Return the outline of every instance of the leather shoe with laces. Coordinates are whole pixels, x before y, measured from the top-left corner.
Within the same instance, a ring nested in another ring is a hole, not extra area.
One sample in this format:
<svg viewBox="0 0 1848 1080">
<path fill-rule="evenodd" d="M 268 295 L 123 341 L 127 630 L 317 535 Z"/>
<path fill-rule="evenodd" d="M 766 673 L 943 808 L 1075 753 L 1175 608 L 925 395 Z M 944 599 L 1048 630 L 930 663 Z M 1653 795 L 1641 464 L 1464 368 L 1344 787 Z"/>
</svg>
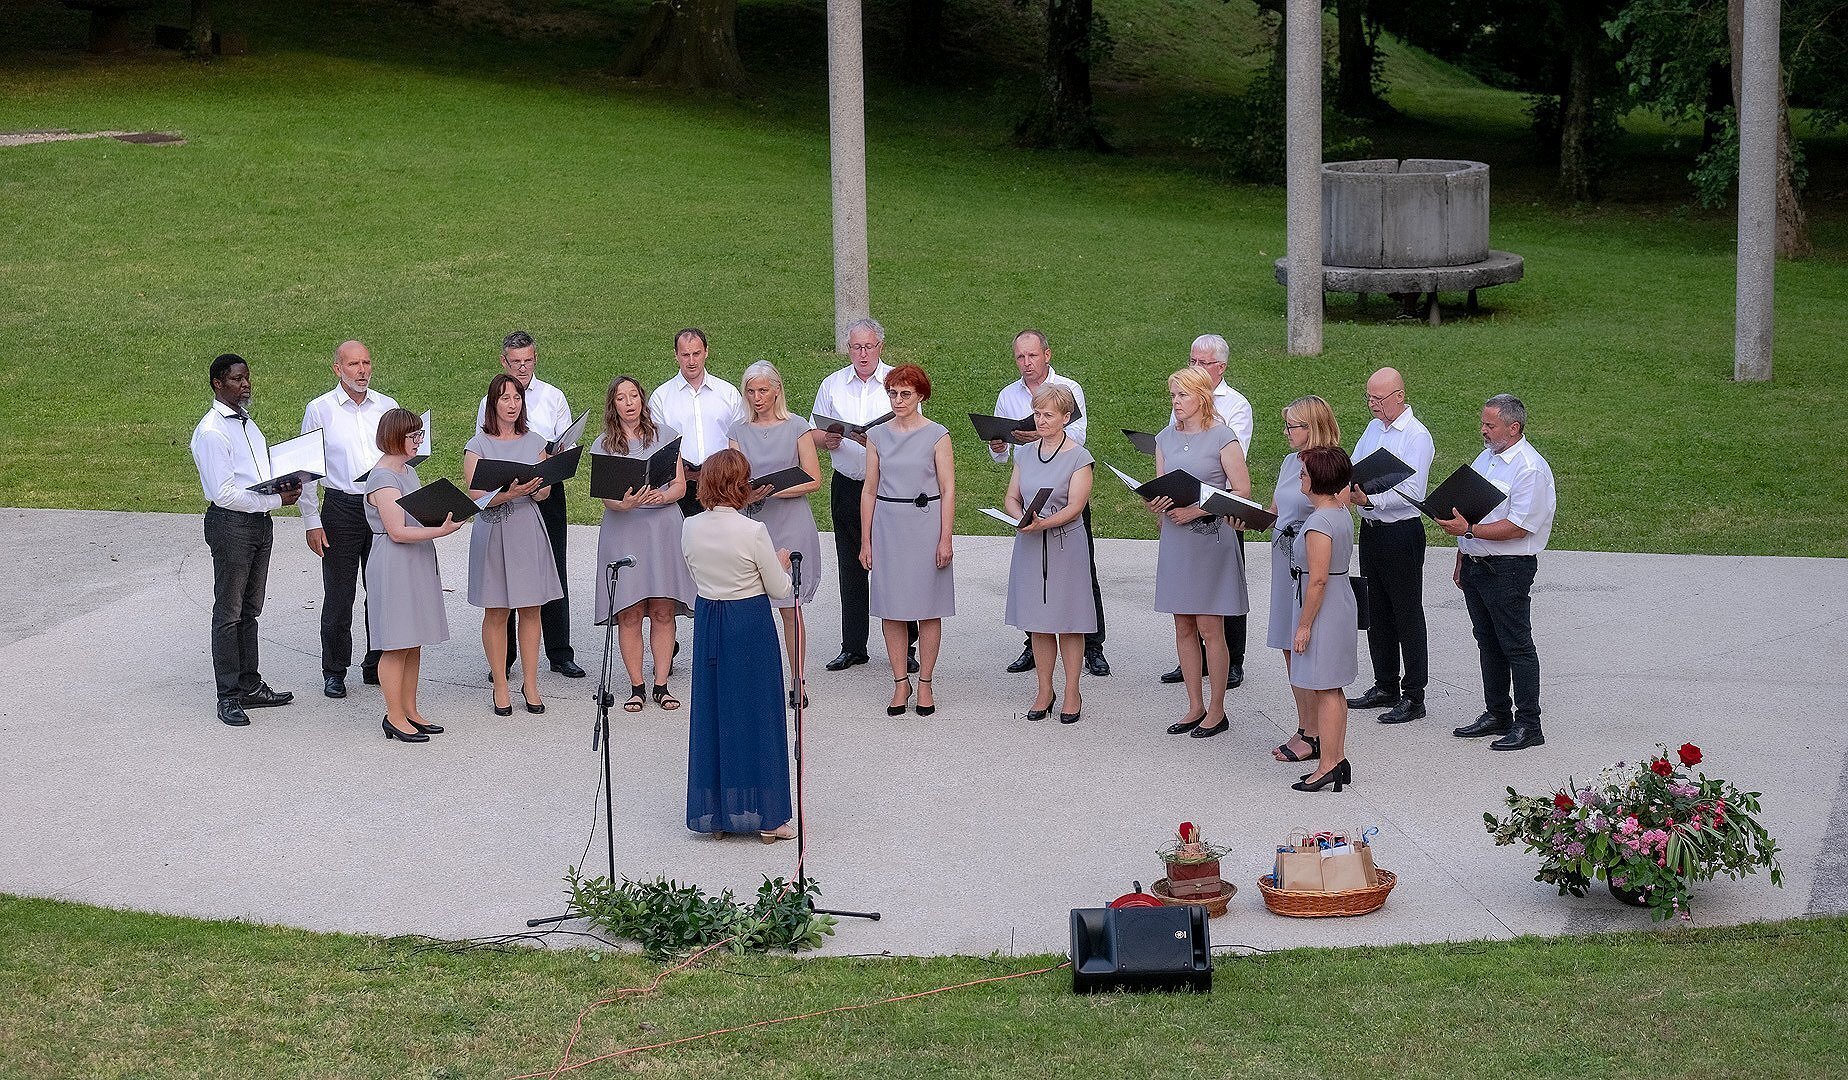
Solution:
<svg viewBox="0 0 1848 1080">
<path fill-rule="evenodd" d="M 324 680 L 324 695 L 329 698 L 343 698 L 347 696 L 347 692 L 344 675 L 325 675 Z"/>
<path fill-rule="evenodd" d="M 1361 709 L 1396 707 L 1402 699 L 1398 694 L 1386 691 L 1376 684 L 1359 696 L 1346 699 L 1350 708 Z"/>
<path fill-rule="evenodd" d="M 841 653 L 824 665 L 826 670 L 836 672 L 841 671 L 853 666 L 869 663 L 869 657 L 864 653 L 859 653 L 843 650 Z"/>
<path fill-rule="evenodd" d="M 1022 653 L 1004 669 L 1009 673 L 1016 674 L 1034 670 L 1036 662 L 1030 646 L 1024 647 Z"/>
<path fill-rule="evenodd" d="M 1244 678 L 1242 664 L 1231 664 L 1228 669 L 1227 690 L 1236 689 L 1243 684 Z"/>
<path fill-rule="evenodd" d="M 246 726 L 251 722 L 238 701 L 231 699 L 217 701 L 217 717 L 225 724 L 231 726 Z"/>
<path fill-rule="evenodd" d="M 550 663 L 550 670 L 568 678 L 585 678 L 587 674 L 585 670 L 573 660 L 567 660 Z"/>
<path fill-rule="evenodd" d="M 920 665 L 915 652 L 915 647 L 912 647 L 907 654 L 906 669 L 909 674 L 917 674 L 920 670 Z"/>
<path fill-rule="evenodd" d="M 1453 730 L 1453 736 L 1465 738 L 1475 738 L 1493 735 L 1506 735 L 1511 727 L 1511 720 L 1484 712 L 1473 723 Z"/>
<path fill-rule="evenodd" d="M 1519 750 L 1545 744 L 1541 729 L 1537 726 L 1513 727 L 1508 733 L 1490 744 L 1492 750 L 1508 751 Z"/>
<path fill-rule="evenodd" d="M 1110 667 L 1100 646 L 1086 649 L 1084 656 L 1084 665 L 1087 672 L 1094 677 L 1107 677 L 1110 673 Z"/>
<path fill-rule="evenodd" d="M 1426 717 L 1426 709 L 1422 702 L 1417 702 L 1407 697 L 1400 699 L 1394 707 L 1377 718 L 1380 724 L 1401 724 Z"/>
<path fill-rule="evenodd" d="M 1160 676 L 1159 681 L 1164 684 L 1177 684 L 1183 681 L 1182 669 L 1177 665 L 1174 669 Z"/>
<path fill-rule="evenodd" d="M 244 709 L 253 708 L 274 707 L 289 704 L 293 699 L 292 692 L 276 692 L 266 683 L 261 683 L 258 689 L 242 695 L 240 704 Z"/>
</svg>

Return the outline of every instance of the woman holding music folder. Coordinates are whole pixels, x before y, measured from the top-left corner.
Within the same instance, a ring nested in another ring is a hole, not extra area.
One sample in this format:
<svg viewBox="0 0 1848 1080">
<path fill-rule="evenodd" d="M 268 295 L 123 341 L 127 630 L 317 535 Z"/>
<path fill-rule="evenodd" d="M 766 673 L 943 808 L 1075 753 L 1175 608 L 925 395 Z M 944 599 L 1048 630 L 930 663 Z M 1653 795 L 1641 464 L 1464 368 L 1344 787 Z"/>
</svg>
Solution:
<svg viewBox="0 0 1848 1080">
<path fill-rule="evenodd" d="M 504 461 L 534 466 L 547 458 L 545 437 L 528 428 L 524 389 L 515 377 L 504 373 L 494 376 L 489 385 L 482 429 L 466 445 L 463 457 L 465 483 L 476 500 L 492 493 L 471 531 L 467 602 L 484 610 L 482 640 L 493 685 L 493 712 L 502 717 L 512 713 L 506 670 L 509 612 L 518 609 L 523 702 L 528 713 L 544 713 L 537 683 L 541 621 L 539 607 L 565 595 L 552 555 L 549 535 L 535 503 L 549 495 L 545 480 L 537 476 L 503 485 L 478 486 L 475 479 L 484 461 Z"/>
<path fill-rule="evenodd" d="M 942 619 L 955 613 L 952 536 L 954 497 L 954 465 L 948 430 L 923 416 L 921 408 L 931 395 L 931 382 L 921 367 L 907 363 L 889 371 L 884 384 L 894 418 L 867 431 L 865 483 L 861 503 L 862 540 L 859 563 L 871 572 L 869 613 L 880 619 L 895 686 L 887 715 L 903 715 L 912 695 L 906 664 L 908 622 L 917 621 L 919 671 L 916 711 L 920 717 L 935 714 L 933 675 L 941 644 Z"/>
<path fill-rule="evenodd" d="M 1277 515 L 1272 537 L 1271 580 L 1267 647 L 1280 650 L 1289 676 L 1293 659 L 1292 649 L 1295 632 L 1296 581 L 1291 574 L 1293 546 L 1314 506 L 1302 485 L 1301 453 L 1312 447 L 1340 447 L 1341 439 L 1338 424 L 1326 400 L 1313 395 L 1295 399 L 1281 413 L 1290 452 L 1281 465 L 1270 511 Z M 1291 738 L 1271 752 L 1276 760 L 1293 762 L 1317 759 L 1320 755 L 1320 738 L 1308 733 L 1317 729 L 1300 727 Z M 1312 715 L 1311 692 L 1291 685 L 1299 716 Z"/>
<path fill-rule="evenodd" d="M 759 360 L 747 367 L 741 380 L 747 417 L 733 425 L 728 434 L 730 446 L 745 455 L 753 478 L 765 478 L 784 470 L 797 469 L 807 478 L 766 493 L 744 509 L 746 516 L 764 522 L 775 546 L 801 555 L 801 603 L 812 601 L 820 581 L 819 533 L 807 496 L 820 488 L 819 456 L 807 420 L 789 414 L 781 374 L 769 361 Z M 772 606 L 780 609 L 792 683 L 803 669 L 798 662 L 799 643 L 796 624 L 798 596 L 772 600 Z M 792 685 L 788 692 L 789 707 L 795 708 L 798 688 Z"/>
<path fill-rule="evenodd" d="M 1165 730 L 1202 739 L 1221 733 L 1228 725 L 1223 708 L 1230 660 L 1224 631 L 1224 616 L 1246 614 L 1249 606 L 1243 559 L 1233 523 L 1200 509 L 1198 496 L 1185 506 L 1165 494 L 1147 501 L 1147 507 L 1160 518 L 1155 609 L 1174 616 L 1177 654 L 1190 702 L 1186 716 Z M 1182 470 L 1202 483 L 1249 499 L 1250 481 L 1240 442 L 1213 407 L 1213 381 L 1202 368 L 1191 366 L 1174 373 L 1167 381 L 1175 419 L 1156 436 L 1157 478 Z M 1201 663 L 1204 657 L 1208 685 L 1203 695 Z"/>
<path fill-rule="evenodd" d="M 1345 689 L 1357 677 L 1358 603 L 1348 576 L 1353 562 L 1353 524 L 1345 498 L 1353 474 L 1350 459 L 1340 446 L 1314 446 L 1301 451 L 1301 490 L 1313 504 L 1293 545 L 1291 572 L 1296 584 L 1292 610 L 1294 615 L 1290 683 L 1297 702 L 1299 726 L 1319 742 L 1320 765 L 1291 786 L 1300 791 L 1317 791 L 1331 783 L 1337 793 L 1353 778 L 1344 750 L 1348 716 Z"/>
<path fill-rule="evenodd" d="M 675 645 L 676 617 L 692 615 L 696 592 L 680 547 L 684 514 L 679 504 L 686 487 L 684 466 L 678 454 L 679 432 L 655 423 L 647 406 L 648 392 L 636 378 L 624 374 L 613 381 L 606 394 L 602 434 L 591 449 L 593 493 L 601 497 L 605 508 L 599 532 L 596 580 L 597 625 L 607 625 L 614 612 L 620 655 L 631 687 L 622 709 L 633 714 L 644 709 L 643 620 L 647 617 L 654 665 L 653 699 L 665 711 L 680 708 L 667 686 Z M 600 486 L 599 477 L 609 466 L 599 466 L 596 458 L 621 458 L 653 465 L 623 466 L 636 473 L 635 487 L 624 482 L 609 490 Z M 626 558 L 634 563 L 619 569 L 612 599 L 608 566 Z M 657 476 L 672 477 L 659 485 L 647 482 L 651 470 Z"/>
<path fill-rule="evenodd" d="M 1017 447 L 1003 510 L 1017 521 L 1030 515 L 1032 519 L 1018 529 L 1013 546 L 1005 613 L 1006 624 L 1029 633 L 1038 683 L 1036 697 L 1025 718 L 1033 722 L 1048 717 L 1054 705 L 1052 674 L 1055 651 L 1065 673 L 1065 707 L 1058 716 L 1062 725 L 1078 722 L 1082 708 L 1079 686 L 1087 635 L 1097 630 L 1097 609 L 1092 596 L 1089 545 L 1081 519 L 1091 494 L 1094 460 L 1084 446 L 1068 437 L 1066 427 L 1077 407 L 1074 393 L 1065 386 L 1047 382 L 1031 398 L 1037 442 Z"/>
<path fill-rule="evenodd" d="M 681 550 L 697 586 L 692 668 L 686 821 L 690 831 L 709 834 L 758 832 L 765 843 L 794 837 L 788 755 L 781 692 L 784 681 L 769 599 L 791 594 L 790 552 L 774 547 L 768 526 L 739 512 L 755 498 L 748 461 L 738 450 L 724 449 L 708 457 L 702 466 L 697 496 L 706 512 L 684 521 Z"/>
<path fill-rule="evenodd" d="M 434 541 L 461 528 L 451 513 L 439 526 L 426 527 L 407 517 L 398 500 L 423 486 L 408 460 L 417 454 L 426 434 L 419 416 L 401 408 L 391 408 L 380 417 L 375 443 L 382 455 L 366 478 L 364 514 L 374 537 L 366 572 L 368 600 L 366 614 L 369 638 L 380 651 L 378 674 L 386 709 L 383 725 L 386 738 L 421 743 L 444 728 L 425 722 L 416 704 L 422 646 L 448 641 L 449 634 Z"/>
</svg>

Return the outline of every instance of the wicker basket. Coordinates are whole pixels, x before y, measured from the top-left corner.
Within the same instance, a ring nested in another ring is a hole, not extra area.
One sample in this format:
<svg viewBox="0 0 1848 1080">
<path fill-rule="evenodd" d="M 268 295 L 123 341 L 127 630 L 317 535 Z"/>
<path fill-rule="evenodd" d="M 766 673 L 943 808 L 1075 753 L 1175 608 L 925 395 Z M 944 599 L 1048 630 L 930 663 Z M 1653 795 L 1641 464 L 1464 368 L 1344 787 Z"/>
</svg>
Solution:
<svg viewBox="0 0 1848 1080">
<path fill-rule="evenodd" d="M 1396 876 L 1388 870 L 1377 869 L 1379 884 L 1367 888 L 1332 892 L 1300 890 L 1283 890 L 1275 887 L 1272 875 L 1266 875 L 1257 880 L 1265 906 L 1275 914 L 1292 917 L 1332 917 L 1361 915 L 1381 907 L 1396 883 Z"/>
<path fill-rule="evenodd" d="M 1200 906 L 1205 908 L 1209 918 L 1216 918 L 1225 914 L 1228 908 L 1228 902 L 1236 893 L 1237 889 L 1234 884 L 1220 880 L 1223 890 L 1219 896 L 1207 898 L 1176 898 L 1170 891 L 1168 878 L 1158 879 L 1149 890 L 1167 906 Z"/>
</svg>

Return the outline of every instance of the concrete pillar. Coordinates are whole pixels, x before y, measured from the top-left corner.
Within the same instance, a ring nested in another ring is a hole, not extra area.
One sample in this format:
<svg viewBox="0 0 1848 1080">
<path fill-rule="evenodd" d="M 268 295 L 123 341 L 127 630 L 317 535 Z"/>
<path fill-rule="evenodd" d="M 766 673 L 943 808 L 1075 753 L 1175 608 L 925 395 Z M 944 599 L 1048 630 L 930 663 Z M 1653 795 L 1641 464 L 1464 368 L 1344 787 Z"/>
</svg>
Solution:
<svg viewBox="0 0 1848 1080">
<path fill-rule="evenodd" d="M 1735 363 L 1735 381 L 1767 381 L 1772 377 L 1774 280 L 1776 253 L 1777 147 L 1780 95 L 1780 0 L 1744 0 L 1740 87 Z"/>
<path fill-rule="evenodd" d="M 1285 32 L 1286 58 L 1286 163 L 1288 352 L 1292 355 L 1319 355 L 1322 350 L 1322 262 L 1321 211 L 1322 111 L 1321 93 L 1322 63 L 1321 7 L 1318 0 L 1286 0 Z"/>
<path fill-rule="evenodd" d="M 847 326 L 854 320 L 870 316 L 870 297 L 867 222 L 862 18 L 860 0 L 827 0 L 828 62 L 836 352 L 847 352 Z"/>
</svg>

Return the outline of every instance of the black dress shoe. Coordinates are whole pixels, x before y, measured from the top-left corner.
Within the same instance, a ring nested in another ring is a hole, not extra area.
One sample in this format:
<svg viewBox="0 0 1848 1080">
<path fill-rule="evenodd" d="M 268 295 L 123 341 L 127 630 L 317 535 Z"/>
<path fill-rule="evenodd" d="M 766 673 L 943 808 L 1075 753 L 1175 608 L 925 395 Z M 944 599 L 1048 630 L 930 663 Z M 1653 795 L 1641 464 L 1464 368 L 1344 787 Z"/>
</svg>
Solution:
<svg viewBox="0 0 1848 1080">
<path fill-rule="evenodd" d="M 217 717 L 225 724 L 231 726 L 246 726 L 251 722 L 238 702 L 232 699 L 218 700 L 217 707 Z"/>
<path fill-rule="evenodd" d="M 1453 736 L 1465 738 L 1475 738 L 1493 735 L 1505 735 L 1510 731 L 1511 723 L 1510 719 L 1496 717 L 1485 711 L 1473 723 L 1453 730 Z"/>
<path fill-rule="evenodd" d="M 444 728 L 440 725 L 422 723 L 414 719 L 408 720 L 417 731 L 426 735 L 439 734 L 443 732 Z"/>
<path fill-rule="evenodd" d="M 1356 709 L 1366 709 L 1392 707 L 1398 705 L 1401 699 L 1400 695 L 1386 691 L 1376 684 L 1372 686 L 1360 696 L 1347 699 L 1348 707 Z"/>
<path fill-rule="evenodd" d="M 1244 678 L 1242 664 L 1231 664 L 1228 669 L 1227 690 L 1235 689 L 1242 685 Z"/>
<path fill-rule="evenodd" d="M 274 707 L 289 704 L 293 699 L 292 692 L 278 692 L 269 687 L 267 683 L 261 683 L 257 690 L 243 695 L 240 703 L 243 708 L 253 708 Z"/>
<path fill-rule="evenodd" d="M 1512 728 L 1509 733 L 1491 743 L 1489 747 L 1493 750 L 1509 751 L 1518 750 L 1545 744 L 1541 729 L 1537 726 L 1522 726 Z"/>
<path fill-rule="evenodd" d="M 867 664 L 869 660 L 867 654 L 843 651 L 824 665 L 826 670 L 838 672 L 853 666 Z"/>
<path fill-rule="evenodd" d="M 421 743 L 429 741 L 429 736 L 420 731 L 406 733 L 393 726 L 388 716 L 382 719 L 382 727 L 388 741 L 395 739 L 408 743 Z"/>
<path fill-rule="evenodd" d="M 555 661 L 550 666 L 551 671 L 568 678 L 583 678 L 587 675 L 586 671 L 573 660 Z"/>
<path fill-rule="evenodd" d="M 1022 649 L 1022 653 L 1004 669 L 1009 673 L 1016 674 L 1034 670 L 1036 662 L 1030 645 Z"/>
<path fill-rule="evenodd" d="M 917 674 L 920 670 L 920 666 L 915 651 L 915 647 L 908 649 L 906 665 L 906 669 L 909 674 Z"/>
<path fill-rule="evenodd" d="M 347 696 L 347 691 L 343 675 L 327 675 L 324 679 L 324 695 L 329 698 L 343 698 Z"/>
<path fill-rule="evenodd" d="M 367 668 L 362 666 L 362 682 L 366 685 L 380 685 L 379 675 L 376 667 Z"/>
<path fill-rule="evenodd" d="M 1201 739 L 1213 737 L 1225 731 L 1229 726 L 1229 719 L 1222 717 L 1221 724 L 1211 728 L 1196 726 L 1190 733 L 1190 738 Z"/>
<path fill-rule="evenodd" d="M 1174 669 L 1160 676 L 1159 681 L 1164 684 L 1177 684 L 1182 682 L 1184 677 L 1181 669 L 1178 665 Z"/>
<path fill-rule="evenodd" d="M 1401 724 L 1426 717 L 1426 709 L 1422 702 L 1417 702 L 1405 696 L 1394 707 L 1378 717 L 1378 722 L 1382 724 Z"/>
<path fill-rule="evenodd" d="M 1086 649 L 1084 656 L 1084 665 L 1087 672 L 1094 677 L 1106 677 L 1110 675 L 1110 667 L 1101 647 Z"/>
</svg>

